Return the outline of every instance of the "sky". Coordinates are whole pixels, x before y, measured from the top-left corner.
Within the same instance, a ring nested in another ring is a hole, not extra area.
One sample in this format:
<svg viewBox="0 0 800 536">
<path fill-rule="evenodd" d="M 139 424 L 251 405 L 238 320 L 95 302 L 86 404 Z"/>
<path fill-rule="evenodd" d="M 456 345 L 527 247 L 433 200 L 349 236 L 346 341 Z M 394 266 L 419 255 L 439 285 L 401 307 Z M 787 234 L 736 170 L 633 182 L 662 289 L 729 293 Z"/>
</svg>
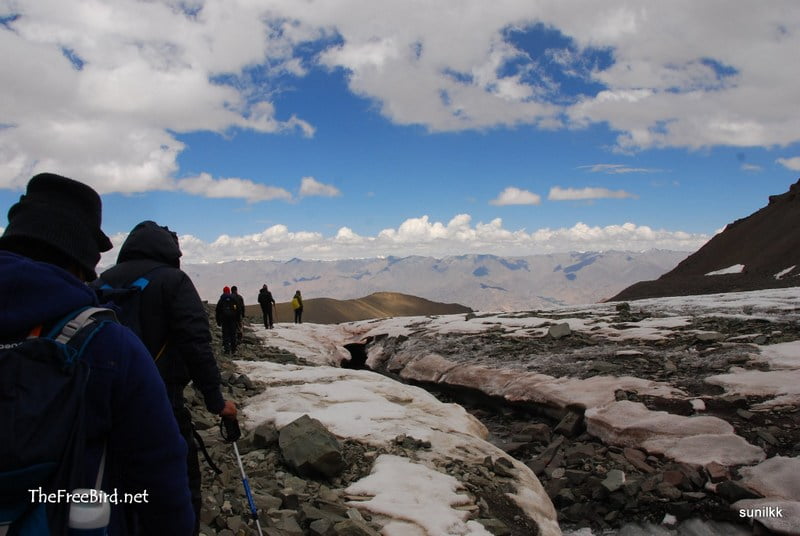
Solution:
<svg viewBox="0 0 800 536">
<path fill-rule="evenodd" d="M 256 258 L 283 260 L 478 253 L 517 255 L 570 251 L 669 249 L 694 251 L 728 224 L 765 206 L 769 195 L 784 193 L 800 176 L 800 59 L 800 10 L 794 0 L 775 0 L 760 5 L 723 1 L 459 0 L 332 0 L 327 2 L 287 0 L 0 0 L 0 228 L 7 226 L 6 213 L 36 172 L 56 172 L 90 184 L 102 194 L 104 229 L 118 246 L 132 226 L 149 218 L 179 233 L 186 263 L 236 260 L 244 244 L 262 246 Z"/>
</svg>

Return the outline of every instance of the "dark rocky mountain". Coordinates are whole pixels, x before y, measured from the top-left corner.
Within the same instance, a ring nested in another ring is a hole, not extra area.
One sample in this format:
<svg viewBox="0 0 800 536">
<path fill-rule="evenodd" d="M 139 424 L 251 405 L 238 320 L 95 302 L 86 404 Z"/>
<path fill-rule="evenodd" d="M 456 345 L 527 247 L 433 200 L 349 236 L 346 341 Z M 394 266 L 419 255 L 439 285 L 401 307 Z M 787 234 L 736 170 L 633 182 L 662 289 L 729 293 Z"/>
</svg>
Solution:
<svg viewBox="0 0 800 536">
<path fill-rule="evenodd" d="M 800 198 L 800 179 L 786 193 L 770 196 L 768 205 L 747 217 L 734 221 L 696 252 L 685 259 L 672 270 L 655 280 L 638 282 L 613 297 L 610 301 L 630 300 L 657 297 L 693 295 L 780 288 L 800 285 Z M 708 275 L 718 271 L 733 272 Z"/>
</svg>

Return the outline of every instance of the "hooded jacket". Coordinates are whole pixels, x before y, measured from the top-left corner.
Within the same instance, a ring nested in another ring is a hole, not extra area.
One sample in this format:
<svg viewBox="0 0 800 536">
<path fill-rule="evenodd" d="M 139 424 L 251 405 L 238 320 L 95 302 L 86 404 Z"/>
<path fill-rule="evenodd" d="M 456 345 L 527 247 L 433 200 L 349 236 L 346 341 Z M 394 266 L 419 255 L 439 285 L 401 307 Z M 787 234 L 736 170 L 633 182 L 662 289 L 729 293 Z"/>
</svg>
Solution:
<svg viewBox="0 0 800 536">
<path fill-rule="evenodd" d="M 113 286 L 126 286 L 147 273 L 150 282 L 142 293 L 140 322 L 143 341 L 153 357 L 158 356 L 157 365 L 170 394 L 181 393 L 190 380 L 203 394 L 207 410 L 216 415 L 224 408 L 224 400 L 220 388 L 220 373 L 212 350 L 208 316 L 204 306 L 189 276 L 179 268 L 181 253 L 176 234 L 152 221 L 144 221 L 133 229 L 122 246 L 115 266 L 102 273 L 100 278 Z"/>
<path fill-rule="evenodd" d="M 91 369 L 85 394 L 86 448 L 84 459 L 84 480 L 94 481 L 104 444 L 107 449 L 104 489 L 109 492 L 132 493 L 147 492 L 147 503 L 112 506 L 110 535 L 126 535 L 124 507 L 137 511 L 143 534 L 162 535 L 186 535 L 192 532 L 194 521 L 186 470 L 186 445 L 178 430 L 163 383 L 146 349 L 132 331 L 118 324 L 105 324 L 91 339 L 83 354 Z M 0 341 L 7 343 L 19 342 L 34 326 L 52 324 L 79 308 L 97 305 L 96 297 L 90 288 L 67 272 L 53 265 L 36 261 L 5 251 L 0 251 Z"/>
</svg>

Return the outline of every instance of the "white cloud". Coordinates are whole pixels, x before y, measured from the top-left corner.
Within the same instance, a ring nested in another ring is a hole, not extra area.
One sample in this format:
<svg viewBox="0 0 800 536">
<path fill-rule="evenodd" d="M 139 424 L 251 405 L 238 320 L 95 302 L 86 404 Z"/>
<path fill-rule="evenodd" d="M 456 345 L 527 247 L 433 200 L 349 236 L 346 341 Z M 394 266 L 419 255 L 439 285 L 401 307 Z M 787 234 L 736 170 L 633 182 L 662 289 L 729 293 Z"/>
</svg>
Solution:
<svg viewBox="0 0 800 536">
<path fill-rule="evenodd" d="M 341 195 L 341 191 L 336 187 L 318 182 L 314 177 L 304 177 L 301 181 L 301 185 L 299 195 L 304 197 L 311 196 L 337 197 Z"/>
<path fill-rule="evenodd" d="M 643 173 L 655 173 L 663 171 L 663 170 L 655 168 L 640 168 L 627 166 L 620 164 L 593 164 L 595 165 L 579 166 L 578 169 L 587 169 L 591 172 L 595 173 L 614 174 Z"/>
<path fill-rule="evenodd" d="M 777 163 L 788 169 L 795 171 L 800 171 L 800 157 L 794 157 L 790 158 L 780 158 L 776 160 Z"/>
<path fill-rule="evenodd" d="M 172 187 L 183 147 L 174 134 L 199 131 L 223 133 L 234 127 L 266 133 L 290 132 L 312 137 L 315 127 L 303 118 L 303 109 L 275 109 L 276 76 L 305 76 L 313 68 L 344 69 L 351 92 L 371 100 L 385 117 L 399 125 L 420 125 L 435 132 L 528 124 L 550 129 L 605 124 L 618 133 L 617 148 L 626 152 L 656 147 L 783 146 L 799 141 L 800 108 L 796 107 L 800 78 L 792 67 L 800 42 L 800 14 L 793 0 L 773 0 L 767 9 L 754 10 L 747 3 L 723 1 L 631 4 L 626 0 L 577 0 L 572 2 L 509 0 L 488 4 L 484 0 L 384 2 L 344 0 L 322 4 L 287 0 L 207 0 L 194 2 L 113 0 L 107 2 L 44 0 L 33 2 L 4 2 L 4 13 L 21 15 L 0 29 L 0 69 L 5 75 L 0 88 L 0 188 L 20 188 L 34 172 L 53 169 L 85 180 L 101 191 L 138 192 Z M 574 46 L 537 57 L 506 39 L 509 31 L 538 24 L 572 38 Z M 562 74 L 601 90 L 580 96 L 563 94 Z M 608 66 L 585 65 L 583 51 L 607 50 L 614 63 Z M 322 50 L 315 58 L 307 57 L 310 42 Z M 187 15 L 187 5 L 198 10 Z"/>
<path fill-rule="evenodd" d="M 759 172 L 763 170 L 764 169 L 760 166 L 754 164 L 744 163 L 740 166 L 742 170 L 748 172 Z"/>
<path fill-rule="evenodd" d="M 710 239 L 708 235 L 666 230 L 658 230 L 632 223 L 604 226 L 590 226 L 580 222 L 569 228 L 544 228 L 531 231 L 506 229 L 499 217 L 487 223 L 473 223 L 470 214 L 458 214 L 446 223 L 431 220 L 427 215 L 406 220 L 397 227 L 384 229 L 374 236 L 363 236 L 347 227 L 342 227 L 332 236 L 325 236 L 318 232 L 294 231 L 281 224 L 272 226 L 259 233 L 238 236 L 222 235 L 209 243 L 191 235 L 180 236 L 180 242 L 184 254 L 182 263 L 212 263 L 239 259 L 248 260 L 266 259 L 283 260 L 294 258 L 326 260 L 383 256 L 425 255 L 438 257 L 471 253 L 480 253 L 502 255 L 517 255 L 594 250 L 640 251 L 654 248 L 672 250 L 695 251 Z M 112 265 L 126 234 L 111 236 L 115 248 L 103 256 L 102 265 Z"/>
<path fill-rule="evenodd" d="M 265 185 L 241 178 L 229 178 L 215 179 L 206 173 L 195 177 L 176 180 L 176 189 L 195 195 L 199 195 L 210 198 L 240 198 L 252 202 L 266 201 L 278 199 L 288 201 L 292 199 L 291 194 L 284 189 Z"/>
<path fill-rule="evenodd" d="M 293 51 L 268 42 L 263 9 L 236 2 L 205 1 L 196 16 L 190 16 L 172 2 L 142 2 L 123 0 L 101 3 L 87 1 L 68 3 L 52 0 L 32 3 L 5 3 L 3 14 L 14 13 L 20 16 L 0 31 L 0 68 L 6 75 L 0 89 L 0 114 L 3 124 L 0 135 L 0 187 L 21 189 L 33 173 L 55 170 L 82 179 L 101 192 L 137 192 L 174 188 L 172 181 L 178 170 L 177 157 L 185 149 L 174 134 L 203 130 L 222 133 L 233 127 L 268 133 L 292 131 L 311 137 L 315 127 L 290 112 L 287 119 L 278 119 L 267 87 L 253 85 L 243 78 L 246 68 L 266 63 L 290 66 Z"/>
<path fill-rule="evenodd" d="M 630 198 L 638 198 L 635 194 L 630 193 L 623 190 L 611 190 L 606 188 L 594 187 L 588 187 L 579 189 L 573 188 L 563 188 L 556 186 L 551 188 L 548 197 L 549 200 L 556 201 L 590 200 L 594 199 L 613 198 L 617 199 Z"/>
<path fill-rule="evenodd" d="M 490 201 L 491 205 L 501 206 L 514 205 L 539 205 L 541 202 L 541 197 L 534 193 L 514 187 L 507 187 L 499 194 L 497 198 Z"/>
</svg>

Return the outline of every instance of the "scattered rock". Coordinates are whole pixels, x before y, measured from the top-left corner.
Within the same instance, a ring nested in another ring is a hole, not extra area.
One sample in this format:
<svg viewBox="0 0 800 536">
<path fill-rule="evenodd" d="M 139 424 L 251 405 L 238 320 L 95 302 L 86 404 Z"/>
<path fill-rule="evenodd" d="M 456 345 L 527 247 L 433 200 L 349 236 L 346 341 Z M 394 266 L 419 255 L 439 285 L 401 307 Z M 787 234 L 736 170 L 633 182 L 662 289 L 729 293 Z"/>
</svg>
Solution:
<svg viewBox="0 0 800 536">
<path fill-rule="evenodd" d="M 550 326 L 548 330 L 548 334 L 551 338 L 556 339 L 560 339 L 571 335 L 572 331 L 568 323 L 561 323 Z"/>
<path fill-rule="evenodd" d="M 279 430 L 279 443 L 281 451 L 288 464 L 296 470 L 299 475 L 304 476 L 322 475 L 329 478 L 336 476 L 344 469 L 345 464 L 343 459 L 341 446 L 336 438 L 324 426 L 321 422 L 306 415 L 304 415 Z"/>
<path fill-rule="evenodd" d="M 575 410 L 569 410 L 554 429 L 555 433 L 561 434 L 570 437 L 574 437 L 580 434 L 585 429 L 583 411 Z"/>
</svg>

